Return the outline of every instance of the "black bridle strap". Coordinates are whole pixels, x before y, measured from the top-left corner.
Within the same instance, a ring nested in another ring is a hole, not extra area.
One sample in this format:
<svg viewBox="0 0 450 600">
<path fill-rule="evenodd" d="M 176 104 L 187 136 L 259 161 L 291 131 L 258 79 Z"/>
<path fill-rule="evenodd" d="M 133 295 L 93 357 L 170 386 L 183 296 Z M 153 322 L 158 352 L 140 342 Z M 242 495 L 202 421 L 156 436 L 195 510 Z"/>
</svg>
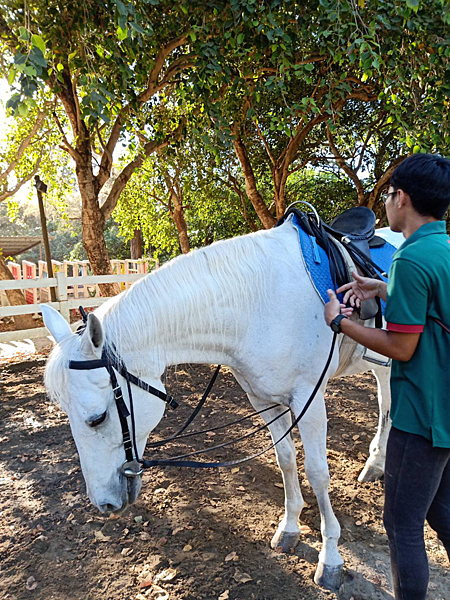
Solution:
<svg viewBox="0 0 450 600">
<path fill-rule="evenodd" d="M 210 428 L 209 429 L 197 430 L 181 435 L 176 435 L 176 440 L 178 440 L 217 431 L 223 429 L 225 429 L 249 419 L 262 414 L 277 407 L 281 407 L 283 406 L 278 404 L 271 406 L 267 407 L 259 411 L 256 411 L 250 414 L 225 424 Z M 159 447 L 166 444 L 168 442 L 173 440 L 173 438 L 167 438 L 167 439 L 158 441 L 151 444 L 147 444 L 147 446 L 152 447 Z"/>
<path fill-rule="evenodd" d="M 129 372 L 124 364 L 114 356 L 107 355 L 109 356 L 110 363 L 118 373 L 131 383 L 143 390 L 157 397 L 162 400 L 172 409 L 176 409 L 178 406 L 178 402 L 170 395 L 148 384 Z"/>
<path fill-rule="evenodd" d="M 114 371 L 110 365 L 107 369 L 110 375 L 115 400 L 117 408 L 122 431 L 123 443 L 127 463 L 128 462 L 132 462 L 134 458 L 133 455 L 133 447 L 127 421 L 127 418 L 130 414 L 123 399 L 122 391 L 117 381 Z M 135 446 L 136 460 L 138 460 L 136 444 Z M 134 432 L 134 423 L 133 425 L 133 434 Z"/>
<path fill-rule="evenodd" d="M 172 436 L 163 440 L 152 442 L 146 445 L 147 447 L 154 448 L 160 447 L 172 441 L 181 437 L 189 437 L 196 434 L 198 432 L 194 432 L 185 435 L 181 435 L 185 430 L 193 421 L 196 417 L 205 403 L 214 384 L 221 368 L 221 365 L 218 365 L 202 397 L 194 410 L 190 416 L 184 424 L 179 431 Z M 206 431 L 212 431 L 211 429 Z"/>
<path fill-rule="evenodd" d="M 252 432 L 233 441 L 222 444 L 203 450 L 167 459 L 143 460 L 141 462 L 143 468 L 149 468 L 155 466 L 170 466 L 200 468 L 211 468 L 230 467 L 247 462 L 256 458 L 273 448 L 285 438 L 290 433 L 303 417 L 315 397 L 329 367 L 334 351 L 337 334 L 334 333 L 330 352 L 326 364 L 318 381 L 308 400 L 299 415 L 283 435 L 283 436 L 269 446 L 258 452 L 250 456 L 233 461 L 217 462 L 202 462 L 179 460 L 196 454 L 205 453 L 215 449 L 224 447 L 241 440 L 249 437 L 271 424 L 276 420 L 287 413 L 291 409 L 288 409 L 267 423 Z"/>
<path fill-rule="evenodd" d="M 100 368 L 106 368 L 109 372 L 109 367 L 114 367 L 114 369 L 128 381 L 129 381 L 140 388 L 163 400 L 170 408 L 174 409 L 178 407 L 178 402 L 171 396 L 143 381 L 134 375 L 128 372 L 124 364 L 114 356 L 112 356 L 104 351 L 102 359 L 98 359 L 82 361 L 71 360 L 68 365 L 70 369 L 81 370 L 90 370 Z"/>
<path fill-rule="evenodd" d="M 226 447 L 234 444 L 250 437 L 264 429 L 269 425 L 270 425 L 277 420 L 282 416 L 290 412 L 290 408 L 286 408 L 286 410 L 269 421 L 268 423 L 264 423 L 256 428 L 250 432 L 239 437 L 233 440 L 216 445 L 206 449 L 198 450 L 185 454 L 177 456 L 172 457 L 166 460 L 175 461 L 182 459 L 187 458 L 191 456 L 202 454 Z M 274 407 L 270 407 L 273 409 Z"/>
</svg>

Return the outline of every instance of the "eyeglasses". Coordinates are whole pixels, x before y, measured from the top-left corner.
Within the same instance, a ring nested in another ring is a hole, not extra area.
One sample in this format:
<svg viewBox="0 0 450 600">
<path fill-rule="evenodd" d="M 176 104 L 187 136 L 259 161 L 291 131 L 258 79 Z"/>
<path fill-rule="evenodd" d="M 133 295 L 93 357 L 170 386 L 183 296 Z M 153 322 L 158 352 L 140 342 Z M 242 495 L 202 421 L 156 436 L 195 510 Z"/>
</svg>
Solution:
<svg viewBox="0 0 450 600">
<path fill-rule="evenodd" d="M 384 190 L 386 191 L 382 192 L 380 197 L 384 205 L 385 204 L 386 204 L 390 196 L 394 195 L 397 192 L 395 191 L 389 192 L 388 190 Z"/>
</svg>

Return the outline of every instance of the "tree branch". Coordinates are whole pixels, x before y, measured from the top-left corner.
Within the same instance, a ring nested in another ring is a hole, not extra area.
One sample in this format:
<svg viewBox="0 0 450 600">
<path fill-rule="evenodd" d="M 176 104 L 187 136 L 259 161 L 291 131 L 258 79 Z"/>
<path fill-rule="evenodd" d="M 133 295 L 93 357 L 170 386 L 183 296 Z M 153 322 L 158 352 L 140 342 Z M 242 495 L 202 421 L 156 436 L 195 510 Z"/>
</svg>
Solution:
<svg viewBox="0 0 450 600">
<path fill-rule="evenodd" d="M 327 133 L 327 137 L 331 151 L 336 158 L 337 163 L 339 166 L 355 184 L 357 191 L 359 203 L 362 204 L 364 200 L 364 188 L 361 182 L 356 173 L 346 162 L 342 156 L 339 152 L 335 144 L 328 123 L 326 127 Z"/>
<path fill-rule="evenodd" d="M 8 176 L 14 169 L 18 164 L 24 152 L 31 143 L 33 138 L 42 126 L 45 119 L 45 112 L 39 111 L 34 125 L 30 134 L 25 137 L 20 144 L 15 154 L 15 159 L 11 162 L 3 173 L 0 173 L 0 182 L 7 179 Z"/>
<path fill-rule="evenodd" d="M 175 131 L 168 135 L 162 142 L 154 141 L 147 142 L 143 147 L 141 154 L 127 164 L 114 182 L 107 198 L 101 207 L 101 211 L 105 219 L 109 218 L 117 203 L 119 197 L 135 170 L 142 166 L 145 159 L 153 153 L 159 151 L 181 138 L 184 127 L 184 122 L 181 122 Z"/>
<path fill-rule="evenodd" d="M 63 148 L 70 154 L 75 161 L 80 160 L 81 156 L 79 152 L 71 145 L 67 139 L 61 124 L 57 115 L 55 111 L 53 111 L 53 117 L 60 132 L 61 133 L 64 144 Z"/>
<path fill-rule="evenodd" d="M 13 190 L 5 191 L 7 192 L 0 193 L 0 202 L 12 196 L 26 183 L 36 174 L 39 168 L 42 159 L 41 155 L 37 160 L 33 169 L 28 175 L 23 178 L 18 182 Z"/>
<path fill-rule="evenodd" d="M 373 196 L 374 203 L 381 193 L 383 189 L 389 181 L 392 174 L 400 163 L 409 155 L 401 155 L 393 160 L 378 180 L 370 195 Z"/>
<path fill-rule="evenodd" d="M 173 39 L 161 48 L 156 58 L 155 63 L 149 75 L 146 89 L 138 98 L 139 102 L 147 102 L 158 90 L 158 80 L 167 58 L 171 53 L 172 51 L 186 43 L 187 37 L 185 33 Z"/>
<path fill-rule="evenodd" d="M 270 149 L 264 136 L 263 135 L 257 122 L 255 121 L 254 123 L 258 134 L 261 139 L 263 143 L 269 158 L 271 161 L 273 166 L 277 165 L 276 164 L 276 161 Z"/>
</svg>

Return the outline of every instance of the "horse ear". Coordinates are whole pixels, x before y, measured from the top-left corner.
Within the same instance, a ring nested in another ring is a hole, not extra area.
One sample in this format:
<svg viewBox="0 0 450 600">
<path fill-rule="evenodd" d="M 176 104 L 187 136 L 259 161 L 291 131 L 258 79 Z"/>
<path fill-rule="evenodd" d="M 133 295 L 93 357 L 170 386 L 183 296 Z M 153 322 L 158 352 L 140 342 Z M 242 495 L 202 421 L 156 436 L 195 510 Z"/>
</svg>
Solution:
<svg viewBox="0 0 450 600">
<path fill-rule="evenodd" d="M 72 333 L 71 329 L 67 321 L 63 318 L 61 314 L 53 308 L 45 304 L 41 304 L 40 308 L 46 328 L 47 328 L 57 343 L 61 341 L 62 338 Z"/>
<path fill-rule="evenodd" d="M 104 342 L 104 335 L 102 326 L 100 321 L 93 313 L 89 313 L 85 331 L 81 338 L 81 351 L 86 354 L 95 356 L 100 358 L 102 354 L 102 350 Z"/>
</svg>

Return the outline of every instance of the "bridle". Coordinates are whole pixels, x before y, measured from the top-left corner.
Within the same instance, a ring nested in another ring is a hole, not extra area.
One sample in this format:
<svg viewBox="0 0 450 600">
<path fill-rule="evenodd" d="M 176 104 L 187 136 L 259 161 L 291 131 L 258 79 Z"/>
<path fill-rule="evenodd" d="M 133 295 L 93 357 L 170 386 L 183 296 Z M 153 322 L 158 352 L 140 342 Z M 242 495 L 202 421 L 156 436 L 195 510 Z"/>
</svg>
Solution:
<svg viewBox="0 0 450 600">
<path fill-rule="evenodd" d="M 272 419 L 248 433 L 233 440 L 205 449 L 165 459 L 146 460 L 139 457 L 136 443 L 134 410 L 131 386 L 132 384 L 161 399 L 172 409 L 178 408 L 179 404 L 172 396 L 148 384 L 129 372 L 121 358 L 117 356 L 116 352 L 105 344 L 101 358 L 83 361 L 73 360 L 69 361 L 69 368 L 76 370 L 91 370 L 105 367 L 109 374 L 122 431 L 123 445 L 125 453 L 125 461 L 121 468 L 122 474 L 127 478 L 136 478 L 142 475 L 144 469 L 156 466 L 169 466 L 207 468 L 229 467 L 244 463 L 257 457 L 273 448 L 285 438 L 294 428 L 306 412 L 314 398 L 321 384 L 330 364 L 334 350 L 337 336 L 335 332 L 329 355 L 322 373 L 312 393 L 299 415 L 281 437 L 270 445 L 254 454 L 234 461 L 214 462 L 198 462 L 183 459 L 225 447 L 252 436 L 291 411 L 288 407 Z M 222 366 L 218 365 L 198 405 L 179 431 L 169 438 L 148 444 L 152 448 L 158 448 L 172 441 L 202 433 L 219 430 L 241 422 L 252 417 L 281 406 L 276 404 L 226 424 L 207 430 L 192 432 L 182 435 L 185 430 L 199 413 L 207 398 Z M 126 406 L 121 388 L 117 381 L 116 372 L 126 379 L 130 410 Z M 80 306 L 80 313 L 83 319 L 83 325 L 77 330 L 77 334 L 81 335 L 85 333 L 87 322 L 87 312 Z M 131 435 L 128 423 L 128 417 L 131 422 Z"/>
<path fill-rule="evenodd" d="M 130 384 L 133 384 L 164 401 L 172 409 L 178 408 L 178 404 L 173 397 L 143 381 L 129 372 L 122 360 L 107 348 L 103 348 L 101 359 L 81 361 L 73 360 L 69 361 L 69 368 L 76 370 L 90 370 L 105 367 L 109 374 L 121 426 L 126 460 L 121 469 L 122 473 L 129 478 L 139 477 L 143 472 L 138 453 L 135 434 L 135 428 L 134 409 Z M 126 379 L 130 401 L 130 411 L 126 406 L 121 388 L 116 377 L 115 371 Z M 82 307 L 79 308 L 83 318 L 84 324 L 78 331 L 80 335 L 84 333 L 87 321 L 87 315 Z M 131 417 L 132 431 L 132 436 L 128 426 L 128 417 Z"/>
</svg>

